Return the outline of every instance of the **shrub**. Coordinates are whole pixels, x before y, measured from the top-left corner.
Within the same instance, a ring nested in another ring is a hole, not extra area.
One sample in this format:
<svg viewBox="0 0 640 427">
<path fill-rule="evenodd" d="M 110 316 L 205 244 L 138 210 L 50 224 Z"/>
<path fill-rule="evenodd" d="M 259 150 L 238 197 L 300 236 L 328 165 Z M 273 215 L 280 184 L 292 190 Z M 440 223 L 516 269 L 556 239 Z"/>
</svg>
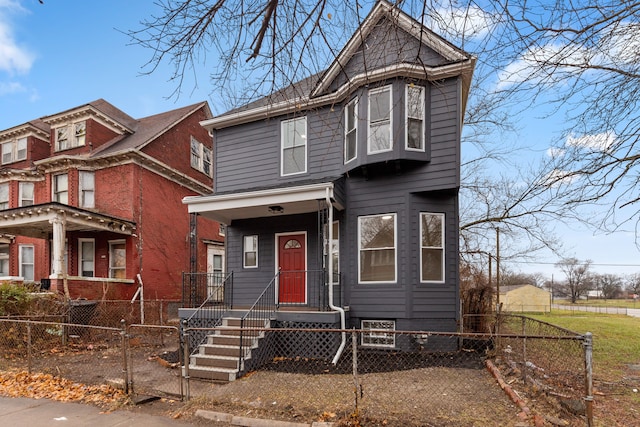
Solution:
<svg viewBox="0 0 640 427">
<path fill-rule="evenodd" d="M 0 316 L 17 315 L 25 314 L 28 309 L 32 298 L 31 293 L 32 289 L 22 284 L 5 282 L 0 284 Z"/>
</svg>

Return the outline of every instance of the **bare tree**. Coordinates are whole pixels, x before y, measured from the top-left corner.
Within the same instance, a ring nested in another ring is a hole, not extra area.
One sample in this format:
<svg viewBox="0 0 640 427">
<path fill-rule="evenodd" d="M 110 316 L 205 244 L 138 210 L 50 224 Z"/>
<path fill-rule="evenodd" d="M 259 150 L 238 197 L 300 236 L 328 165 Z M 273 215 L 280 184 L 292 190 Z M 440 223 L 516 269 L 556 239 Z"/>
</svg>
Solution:
<svg viewBox="0 0 640 427">
<path fill-rule="evenodd" d="M 610 231 L 638 219 L 636 165 L 638 161 L 640 82 L 639 0 L 595 0 L 590 2 L 503 0 L 484 3 L 482 9 L 472 0 L 406 0 L 393 3 L 464 49 L 479 57 L 465 119 L 461 199 L 461 251 L 467 262 L 481 262 L 478 253 L 494 251 L 493 231 L 498 227 L 503 231 L 503 259 L 521 259 L 547 247 L 560 254 L 561 247 L 553 234 L 554 222 L 576 220 Z M 128 32 L 134 42 L 149 48 L 152 55 L 145 70 L 151 74 L 162 61 L 174 66 L 175 96 L 181 95 L 184 73 L 194 72 L 198 63 L 210 64 L 212 89 L 229 109 L 324 70 L 370 10 L 374 0 L 347 2 L 339 0 L 254 0 L 166 0 L 158 3 L 159 13 L 141 22 L 141 28 Z M 566 129 L 549 154 L 527 169 L 519 161 L 527 148 L 518 144 L 518 113 L 527 113 L 529 108 L 545 103 L 547 118 L 557 114 L 567 106 Z M 581 215 L 580 206 L 586 203 L 596 204 L 610 198 L 613 202 L 604 216 Z"/>
<path fill-rule="evenodd" d="M 622 280 L 621 276 L 614 274 L 595 274 L 594 277 L 594 281 L 596 285 L 597 290 L 599 290 L 603 299 L 611 299 L 619 297 L 622 291 Z"/>
<path fill-rule="evenodd" d="M 571 302 L 574 303 L 590 289 L 592 285 L 591 281 L 589 279 L 589 272 L 591 264 L 590 260 L 582 262 L 575 258 L 566 258 L 555 264 L 563 272 L 567 278 L 564 287 L 571 299 Z"/>
<path fill-rule="evenodd" d="M 626 280 L 626 288 L 627 292 L 637 295 L 640 294 L 640 273 L 636 273 L 628 276 Z"/>
</svg>

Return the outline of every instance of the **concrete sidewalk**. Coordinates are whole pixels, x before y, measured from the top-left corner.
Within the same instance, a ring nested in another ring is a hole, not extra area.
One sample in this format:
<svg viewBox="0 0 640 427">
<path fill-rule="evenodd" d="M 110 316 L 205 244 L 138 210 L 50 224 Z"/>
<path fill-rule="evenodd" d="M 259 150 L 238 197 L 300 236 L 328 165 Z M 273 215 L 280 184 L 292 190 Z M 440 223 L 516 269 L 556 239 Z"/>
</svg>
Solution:
<svg viewBox="0 0 640 427">
<path fill-rule="evenodd" d="M 101 409 L 94 406 L 85 404 L 61 402 L 45 399 L 37 399 L 0 397 L 0 426 L 33 427 L 47 426 L 82 427 L 88 426 L 95 427 L 121 427 L 130 426 L 143 427 L 170 426 L 174 427 L 195 425 L 164 417 L 145 414 L 123 410 L 106 413 L 102 413 Z"/>
</svg>

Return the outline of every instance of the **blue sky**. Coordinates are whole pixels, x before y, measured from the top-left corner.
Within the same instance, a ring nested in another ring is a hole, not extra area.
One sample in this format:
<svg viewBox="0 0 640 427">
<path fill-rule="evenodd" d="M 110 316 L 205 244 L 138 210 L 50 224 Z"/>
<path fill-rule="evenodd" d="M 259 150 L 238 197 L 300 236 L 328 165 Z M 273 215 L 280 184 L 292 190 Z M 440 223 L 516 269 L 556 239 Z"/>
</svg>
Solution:
<svg viewBox="0 0 640 427">
<path fill-rule="evenodd" d="M 129 38 L 121 32 L 139 28 L 139 22 L 157 12 L 157 7 L 152 0 L 118 0 L 90 2 L 77 0 L 45 0 L 43 5 L 36 0 L 0 0 L 0 129 L 6 129 L 40 117 L 63 111 L 99 98 L 104 98 L 133 117 L 138 118 L 206 100 L 215 114 L 225 111 L 216 100 L 217 94 L 211 94 L 206 65 L 196 70 L 198 87 L 194 87 L 195 83 L 189 74 L 179 98 L 170 97 L 176 86 L 169 81 L 172 69 L 170 65 L 164 64 L 150 75 L 141 75 L 152 52 L 130 43 Z M 595 234 L 589 230 L 558 228 L 558 232 L 565 239 L 566 254 L 581 259 L 591 259 L 595 263 L 593 270 L 602 273 L 629 273 L 640 272 L 640 253 L 634 243 L 635 233 Z M 512 267 L 527 272 L 540 271 L 557 279 L 563 278 L 559 270 L 552 268 L 557 257 L 541 254 L 535 263 L 519 264 Z M 534 135 L 540 153 L 545 152 L 545 138 L 552 138 L 546 123 L 529 119 L 524 124 L 523 135 Z"/>
</svg>

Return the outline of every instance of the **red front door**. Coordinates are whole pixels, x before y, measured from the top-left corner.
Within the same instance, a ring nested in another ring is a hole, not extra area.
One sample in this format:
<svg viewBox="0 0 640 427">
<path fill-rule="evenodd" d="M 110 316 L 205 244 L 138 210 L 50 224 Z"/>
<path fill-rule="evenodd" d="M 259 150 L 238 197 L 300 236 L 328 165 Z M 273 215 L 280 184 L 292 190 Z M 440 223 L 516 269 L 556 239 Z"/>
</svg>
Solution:
<svg viewBox="0 0 640 427">
<path fill-rule="evenodd" d="M 279 263 L 278 267 L 280 272 L 278 298 L 280 303 L 306 303 L 306 257 L 305 253 L 306 243 L 304 234 L 278 235 L 278 259 Z"/>
</svg>

